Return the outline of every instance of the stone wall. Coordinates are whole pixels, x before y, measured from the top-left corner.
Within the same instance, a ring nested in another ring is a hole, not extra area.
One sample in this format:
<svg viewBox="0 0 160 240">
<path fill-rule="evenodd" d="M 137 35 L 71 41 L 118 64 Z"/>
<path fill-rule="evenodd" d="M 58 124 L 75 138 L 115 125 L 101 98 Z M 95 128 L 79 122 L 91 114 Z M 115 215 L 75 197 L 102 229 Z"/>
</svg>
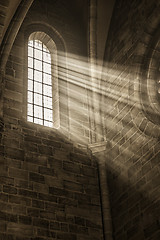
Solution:
<svg viewBox="0 0 160 240">
<path fill-rule="evenodd" d="M 0 239 L 20 240 L 45 240 L 49 239 L 96 240 L 103 239 L 102 227 L 101 204 L 97 166 L 97 160 L 93 159 L 84 145 L 90 141 L 90 129 L 87 94 L 90 89 L 87 58 L 87 26 L 83 26 L 84 20 L 79 10 L 71 8 L 74 4 L 64 0 L 35 0 L 25 19 L 23 24 L 18 34 L 7 63 L 5 77 L 2 84 L 4 88 L 3 115 L 0 126 Z M 105 138 L 107 142 L 106 163 L 112 215 L 114 240 L 142 240 L 160 240 L 160 234 L 159 181 L 160 183 L 159 170 L 160 147 L 159 98 L 158 90 L 159 86 L 159 26 L 160 20 L 159 16 L 160 4 L 156 0 L 128 1 L 120 0 L 116 2 L 106 46 L 103 73 L 101 81 L 101 113 Z M 26 34 L 38 24 L 56 39 L 60 52 L 63 56 L 59 76 L 61 99 L 60 111 L 61 115 L 61 128 L 57 130 L 27 122 L 25 114 L 26 103 L 25 98 L 27 71 L 26 66 Z M 9 1 L 0 1 L 0 5 L 5 11 L 1 13 L 1 33 L 3 30 L 3 23 Z M 64 75 L 64 66 L 66 67 Z"/>
<path fill-rule="evenodd" d="M 4 159 L 1 158 L 1 192 L 0 199 L 1 203 L 0 216 L 1 221 L 0 234 L 1 239 L 22 239 L 26 240 L 35 239 L 90 239 L 101 239 L 102 233 L 101 211 L 100 202 L 97 169 L 96 162 L 89 157 L 86 150 L 77 148 L 56 131 L 34 126 L 23 122 L 18 124 L 12 123 L 16 120 L 11 113 L 12 117 L 8 116 L 9 121 L 5 123 L 3 140 L 4 146 Z"/>
<path fill-rule="evenodd" d="M 5 76 L 4 109 L 3 121 L 4 125 L 1 132 L 0 159 L 1 166 L 0 171 L 0 239 L 20 240 L 45 240 L 49 239 L 92 240 L 99 240 L 103 238 L 101 214 L 101 210 L 97 164 L 88 153 L 87 148 L 80 144 L 89 141 L 88 140 L 89 136 L 85 137 L 84 132 L 83 120 L 85 115 L 85 111 L 80 110 L 85 104 L 86 99 L 84 91 L 78 105 L 77 103 L 79 95 L 77 84 L 68 84 L 68 112 L 64 113 L 68 121 L 63 121 L 63 129 L 53 129 L 27 122 L 24 113 L 26 102 L 24 101 L 26 72 L 25 35 L 27 27 L 38 22 L 47 27 L 56 29 L 59 34 L 64 40 L 66 52 L 70 56 L 71 52 L 78 60 L 86 55 L 86 47 L 83 43 L 86 41 L 85 34 L 82 34 L 81 26 L 77 27 L 76 13 L 70 12 L 68 1 L 34 1 L 34 2 L 22 26 L 12 49 L 7 63 Z M 76 137 L 82 137 L 86 140 L 75 146 L 72 141 L 68 139 L 69 133 Z M 81 113 L 77 116 L 74 112 L 75 109 Z M 76 99 L 69 94 L 73 92 Z M 76 108 L 72 109 L 74 103 Z"/>
<path fill-rule="evenodd" d="M 0 15 L 0 42 L 2 41 L 2 37 L 4 34 L 4 28 L 7 15 L 7 12 L 10 1 L 8 0 L 5 1 L 1 0 L 0 3 L 1 10 Z"/>
<path fill-rule="evenodd" d="M 160 132 L 160 122 L 157 121 L 159 113 L 153 103 L 159 104 L 157 94 L 158 88 L 154 87 L 157 84 L 148 84 L 148 77 L 153 83 L 155 80 L 155 67 L 159 66 L 159 62 L 158 58 L 154 58 L 154 65 L 151 52 L 155 49 L 156 43 L 153 45 L 155 33 L 159 27 L 160 20 L 159 16 L 160 6 L 159 2 L 155 1 L 117 1 L 112 18 L 109 37 L 106 47 L 104 73 L 102 84 L 105 94 L 102 98 L 102 109 L 106 132 L 107 149 L 106 154 L 106 160 L 108 179 L 110 192 L 111 206 L 115 240 L 136 239 L 158 240 L 160 236 L 159 230 L 160 226 L 159 218 L 160 212 L 159 204 L 160 196 L 159 187 L 160 179 L 159 174 L 160 144 L 159 140 Z M 152 101 L 150 108 L 146 108 L 153 96 L 157 96 Z M 155 119 L 149 117 L 149 114 L 155 116 Z"/>
</svg>

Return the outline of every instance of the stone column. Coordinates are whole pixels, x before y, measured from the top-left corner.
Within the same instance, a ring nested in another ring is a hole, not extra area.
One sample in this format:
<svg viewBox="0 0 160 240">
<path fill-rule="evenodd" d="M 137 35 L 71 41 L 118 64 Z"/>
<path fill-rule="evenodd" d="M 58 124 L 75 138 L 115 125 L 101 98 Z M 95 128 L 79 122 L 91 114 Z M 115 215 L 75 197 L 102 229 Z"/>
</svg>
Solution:
<svg viewBox="0 0 160 240">
<path fill-rule="evenodd" d="M 10 23 L 3 39 L 2 43 L 0 47 L 0 121 L 2 124 L 0 123 L 0 126 L 3 125 L 3 103 L 4 85 L 5 67 L 11 50 L 14 43 L 16 37 L 26 15 L 28 11 L 34 0 L 21 0 L 21 1 Z"/>
<path fill-rule="evenodd" d="M 90 77 L 90 85 L 88 93 L 89 114 L 90 120 L 90 141 L 91 143 L 96 141 L 96 129 L 95 122 L 94 103 L 94 85 L 95 73 L 94 69 L 96 65 L 97 57 L 97 44 L 96 46 L 97 40 L 96 33 L 97 35 L 97 0 L 89 0 L 89 20 L 88 18 L 89 25 L 88 34 L 89 32 L 88 39 L 89 39 L 88 46 L 89 63 L 90 69 L 89 75 Z"/>
<path fill-rule="evenodd" d="M 3 39 L 0 51 L 1 51 L 0 56 L 0 70 L 3 71 L 7 62 L 10 52 L 16 37 L 21 26 L 26 15 L 34 0 L 21 0 L 21 1 L 10 23 Z"/>
<path fill-rule="evenodd" d="M 90 71 L 90 76 L 91 80 L 90 81 L 91 83 L 89 99 L 90 120 L 91 132 L 91 143 L 96 142 L 102 141 L 103 139 L 102 123 L 100 111 L 100 98 L 101 94 L 100 87 L 100 77 L 97 70 L 97 4 L 98 0 L 90 0 L 89 11 L 89 51 Z"/>
<path fill-rule="evenodd" d="M 105 158 L 106 142 L 99 142 L 101 143 L 97 143 L 89 145 L 89 147 L 93 155 L 97 158 L 99 174 L 100 189 L 101 195 L 102 213 L 103 222 L 104 238 L 106 240 L 113 240 L 112 220 L 111 216 L 111 212 L 109 196 L 109 191 L 107 181 L 107 171 L 105 162 Z"/>
</svg>

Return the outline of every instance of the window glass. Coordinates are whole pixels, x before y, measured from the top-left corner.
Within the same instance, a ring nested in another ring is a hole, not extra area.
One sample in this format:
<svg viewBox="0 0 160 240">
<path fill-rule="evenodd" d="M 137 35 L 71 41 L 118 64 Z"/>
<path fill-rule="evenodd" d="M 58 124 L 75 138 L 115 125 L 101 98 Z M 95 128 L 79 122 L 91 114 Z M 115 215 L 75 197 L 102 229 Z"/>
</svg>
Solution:
<svg viewBox="0 0 160 240">
<path fill-rule="evenodd" d="M 53 108 L 52 110 L 53 104 L 52 94 L 51 61 L 51 56 L 49 51 L 45 44 L 38 40 L 30 40 L 28 43 L 28 82 L 27 113 L 27 120 L 38 124 L 43 125 L 50 127 L 52 127 L 53 123 Z"/>
</svg>

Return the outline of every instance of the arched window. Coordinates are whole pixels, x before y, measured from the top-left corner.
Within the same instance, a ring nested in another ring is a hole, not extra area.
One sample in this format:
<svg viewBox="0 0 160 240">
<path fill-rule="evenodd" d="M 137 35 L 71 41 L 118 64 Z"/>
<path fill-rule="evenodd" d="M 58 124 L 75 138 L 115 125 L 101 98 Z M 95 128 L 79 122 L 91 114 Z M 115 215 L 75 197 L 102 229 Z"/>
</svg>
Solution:
<svg viewBox="0 0 160 240">
<path fill-rule="evenodd" d="M 155 124 L 160 125 L 160 73 L 160 60 L 159 62 L 160 56 L 160 50 L 159 52 L 160 46 L 160 40 L 159 35 L 160 37 L 160 32 L 159 27 L 153 36 L 152 36 L 147 48 L 146 47 L 146 52 L 144 58 L 143 57 L 142 71 L 142 75 L 140 87 L 141 93 L 141 98 L 144 111 L 144 112 L 149 120 Z"/>
<path fill-rule="evenodd" d="M 28 73 L 27 96 L 27 120 L 34 123 L 50 127 L 59 127 L 59 104 L 57 72 L 57 51 L 56 46 L 52 39 L 44 32 L 34 32 L 29 36 L 28 45 Z"/>
</svg>

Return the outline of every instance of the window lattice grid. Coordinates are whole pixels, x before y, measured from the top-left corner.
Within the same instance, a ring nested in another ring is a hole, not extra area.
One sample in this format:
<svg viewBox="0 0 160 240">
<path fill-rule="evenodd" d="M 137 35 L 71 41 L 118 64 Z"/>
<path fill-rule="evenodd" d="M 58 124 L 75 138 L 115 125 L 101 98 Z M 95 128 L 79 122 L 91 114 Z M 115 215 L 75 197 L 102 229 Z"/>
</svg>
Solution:
<svg viewBox="0 0 160 240">
<path fill-rule="evenodd" d="M 52 84 L 51 61 L 51 56 L 49 51 L 47 48 L 41 41 L 37 40 L 32 40 L 28 42 L 28 99 L 27 103 L 28 107 L 27 112 L 27 120 L 32 122 L 51 127 L 53 126 L 53 117 L 52 90 Z"/>
</svg>

